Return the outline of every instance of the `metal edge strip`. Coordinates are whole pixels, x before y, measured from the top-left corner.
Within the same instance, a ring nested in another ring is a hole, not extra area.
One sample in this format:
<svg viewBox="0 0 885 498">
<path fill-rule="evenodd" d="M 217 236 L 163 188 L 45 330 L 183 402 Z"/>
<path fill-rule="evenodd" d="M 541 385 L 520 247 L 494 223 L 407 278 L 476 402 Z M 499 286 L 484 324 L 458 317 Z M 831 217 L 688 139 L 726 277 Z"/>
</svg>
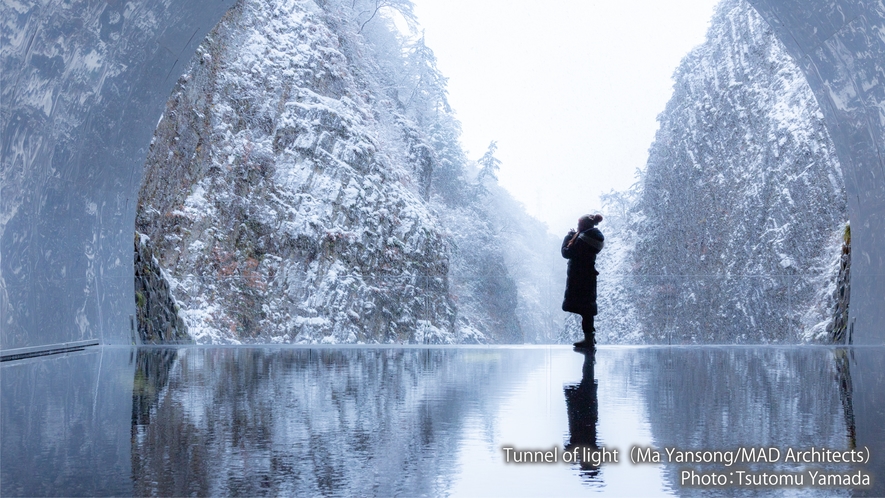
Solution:
<svg viewBox="0 0 885 498">
<path fill-rule="evenodd" d="M 22 348 L 0 350 L 0 362 L 34 357 L 82 350 L 87 347 L 99 345 L 99 339 L 92 339 L 90 340 L 78 341 Z"/>
</svg>

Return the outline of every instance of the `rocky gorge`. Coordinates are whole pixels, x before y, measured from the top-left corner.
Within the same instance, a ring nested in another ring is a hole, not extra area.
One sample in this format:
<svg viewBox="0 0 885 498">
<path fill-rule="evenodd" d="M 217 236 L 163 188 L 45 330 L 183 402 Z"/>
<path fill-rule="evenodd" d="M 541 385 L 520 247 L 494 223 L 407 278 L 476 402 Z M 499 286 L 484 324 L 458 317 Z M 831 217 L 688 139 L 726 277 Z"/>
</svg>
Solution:
<svg viewBox="0 0 885 498">
<path fill-rule="evenodd" d="M 169 280 L 169 287 L 191 336 L 200 343 L 447 343 L 524 342 L 550 314 L 551 301 L 538 290 L 536 273 L 545 269 L 521 266 L 540 258 L 550 240 L 542 223 L 532 220 L 490 176 L 481 177 L 458 143 L 459 125 L 446 101 L 445 82 L 422 38 L 406 38 L 392 25 L 392 14 L 411 20 L 411 4 L 401 1 L 372 19 L 363 14 L 371 2 L 336 2 L 243 0 L 234 6 L 205 40 L 171 96 L 152 141 L 139 198 L 135 230 L 149 242 Z"/>
</svg>

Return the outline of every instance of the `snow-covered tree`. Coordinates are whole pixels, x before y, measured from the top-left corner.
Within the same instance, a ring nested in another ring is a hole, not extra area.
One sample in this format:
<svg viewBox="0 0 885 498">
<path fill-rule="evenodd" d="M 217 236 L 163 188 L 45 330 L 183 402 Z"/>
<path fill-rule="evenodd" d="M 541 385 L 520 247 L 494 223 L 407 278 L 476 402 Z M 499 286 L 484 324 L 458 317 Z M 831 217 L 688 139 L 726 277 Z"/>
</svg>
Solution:
<svg viewBox="0 0 885 498">
<path fill-rule="evenodd" d="M 480 169 L 477 178 L 477 182 L 481 184 L 485 178 L 490 178 L 493 180 L 497 181 L 497 173 L 500 169 L 501 161 L 495 157 L 495 153 L 497 150 L 497 142 L 493 140 L 490 143 L 485 153 L 477 162 Z"/>
</svg>

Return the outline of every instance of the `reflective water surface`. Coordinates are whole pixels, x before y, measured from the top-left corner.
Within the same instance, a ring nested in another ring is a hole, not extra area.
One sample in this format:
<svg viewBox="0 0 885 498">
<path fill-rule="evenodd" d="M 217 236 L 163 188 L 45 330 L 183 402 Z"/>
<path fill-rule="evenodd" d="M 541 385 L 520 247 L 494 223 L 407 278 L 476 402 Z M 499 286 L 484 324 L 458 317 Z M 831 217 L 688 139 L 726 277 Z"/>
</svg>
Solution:
<svg viewBox="0 0 885 498">
<path fill-rule="evenodd" d="M 727 483 L 714 486 L 718 495 L 885 495 L 885 398 L 885 348 L 759 347 L 665 347 L 601 348 L 593 356 L 555 347 L 326 347 L 308 348 L 276 347 L 92 348 L 78 353 L 2 363 L 0 378 L 0 495 L 214 495 L 455 496 L 642 495 L 696 495 L 710 491 L 691 482 L 726 474 Z M 674 458 L 682 452 L 733 454 L 743 448 L 780 452 L 777 460 L 750 462 L 668 463 L 668 448 Z M 787 453 L 811 455 L 811 449 L 870 454 L 868 462 L 789 462 Z M 663 463 L 632 464 L 638 446 L 650 460 L 658 450 Z M 845 475 L 870 478 L 869 486 L 840 483 Z M 812 481 L 811 473 L 836 476 L 826 486 Z M 764 475 L 782 480 L 776 485 L 755 486 Z"/>
</svg>

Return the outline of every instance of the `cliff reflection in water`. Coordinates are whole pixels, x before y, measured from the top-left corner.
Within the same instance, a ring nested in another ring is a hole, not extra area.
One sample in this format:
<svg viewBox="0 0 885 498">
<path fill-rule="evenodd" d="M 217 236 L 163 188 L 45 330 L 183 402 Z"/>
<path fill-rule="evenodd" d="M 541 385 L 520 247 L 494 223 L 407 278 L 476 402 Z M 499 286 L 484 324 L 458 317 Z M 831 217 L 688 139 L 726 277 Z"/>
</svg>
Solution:
<svg viewBox="0 0 885 498">
<path fill-rule="evenodd" d="M 462 419 L 470 412 L 488 413 L 497 397 L 490 393 L 519 381 L 519 372 L 538 363 L 536 352 L 523 350 L 317 349 L 266 349 L 225 348 L 219 349 L 183 349 L 176 362 L 170 362 L 167 349 L 139 350 L 138 375 L 156 383 L 156 401 L 147 413 L 142 395 L 134 395 L 132 464 L 136 495 L 262 495 L 342 495 L 347 496 L 445 494 L 455 467 Z"/>
<path fill-rule="evenodd" d="M 642 377 L 642 395 L 648 415 L 653 439 L 658 447 L 680 450 L 731 450 L 742 447 L 749 448 L 775 447 L 781 452 L 779 461 L 726 467 L 721 464 L 703 465 L 674 465 L 665 467 L 671 486 L 681 494 L 703 494 L 710 489 L 683 487 L 679 481 L 681 469 L 692 468 L 701 471 L 785 472 L 803 474 L 806 487 L 809 483 L 808 470 L 848 474 L 860 470 L 874 477 L 874 489 L 804 488 L 802 493 L 880 495 L 885 488 L 875 478 L 883 475 L 882 454 L 885 449 L 885 429 L 881 428 L 883 400 L 875 400 L 884 387 L 881 374 L 883 349 L 879 348 L 834 349 L 808 346 L 804 347 L 757 347 L 653 348 L 624 358 L 626 370 Z M 873 457 L 869 464 L 796 463 L 786 461 L 786 450 L 830 449 L 842 451 L 867 446 Z M 865 385 L 860 389 L 852 375 L 862 365 Z M 856 417 L 858 397 L 867 401 L 862 417 Z M 750 494 L 752 488 L 730 488 L 732 494 Z M 790 489 L 778 489 L 788 494 Z"/>
</svg>

